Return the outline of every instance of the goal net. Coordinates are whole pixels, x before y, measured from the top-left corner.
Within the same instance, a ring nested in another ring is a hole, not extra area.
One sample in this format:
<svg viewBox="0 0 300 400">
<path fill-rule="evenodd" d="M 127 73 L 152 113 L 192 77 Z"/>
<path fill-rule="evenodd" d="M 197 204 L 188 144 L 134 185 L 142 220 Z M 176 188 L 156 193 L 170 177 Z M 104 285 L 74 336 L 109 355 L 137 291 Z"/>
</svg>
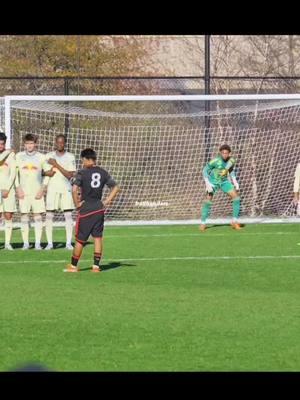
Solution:
<svg viewBox="0 0 300 400">
<path fill-rule="evenodd" d="M 107 213 L 106 220 L 115 223 L 194 223 L 200 220 L 201 204 L 206 196 L 202 172 L 205 163 L 216 155 L 221 144 L 230 144 L 236 161 L 236 175 L 240 186 L 241 206 L 241 217 L 248 221 L 275 219 L 294 216 L 295 210 L 291 205 L 294 175 L 299 158 L 300 128 L 300 95 L 230 95 L 212 96 L 9 96 L 0 101 L 0 125 L 7 133 L 11 147 L 18 151 L 23 150 L 22 139 L 26 133 L 38 134 L 38 149 L 42 154 L 53 150 L 56 135 L 63 133 L 67 138 L 67 150 L 75 154 L 78 169 L 81 165 L 79 152 L 88 146 L 94 148 L 98 156 L 97 163 L 108 170 L 121 187 L 121 192 Z M 226 222 L 232 215 L 232 206 L 227 196 L 220 192 L 215 195 L 210 221 Z M 62 215 L 56 214 L 56 221 L 62 221 Z"/>
</svg>

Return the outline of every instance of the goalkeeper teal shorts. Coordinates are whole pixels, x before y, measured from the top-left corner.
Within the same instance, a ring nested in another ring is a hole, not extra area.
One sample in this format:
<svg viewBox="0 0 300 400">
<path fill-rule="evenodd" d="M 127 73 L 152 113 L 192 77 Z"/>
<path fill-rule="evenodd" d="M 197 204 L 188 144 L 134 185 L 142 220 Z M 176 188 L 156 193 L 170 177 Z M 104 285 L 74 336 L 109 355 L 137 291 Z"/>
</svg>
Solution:
<svg viewBox="0 0 300 400">
<path fill-rule="evenodd" d="M 213 194 L 215 194 L 220 188 L 224 193 L 228 193 L 235 190 L 235 189 L 232 183 L 228 180 L 225 180 L 220 183 L 214 183 L 210 182 L 213 187 Z"/>
</svg>

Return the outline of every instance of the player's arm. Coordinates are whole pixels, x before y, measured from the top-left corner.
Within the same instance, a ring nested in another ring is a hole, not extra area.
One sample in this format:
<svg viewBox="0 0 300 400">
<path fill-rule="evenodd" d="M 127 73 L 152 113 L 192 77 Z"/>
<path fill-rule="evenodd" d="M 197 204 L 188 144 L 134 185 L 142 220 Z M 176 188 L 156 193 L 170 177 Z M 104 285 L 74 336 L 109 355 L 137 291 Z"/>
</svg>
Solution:
<svg viewBox="0 0 300 400">
<path fill-rule="evenodd" d="M 74 164 L 74 167 L 72 166 L 74 169 L 71 170 L 73 171 L 68 171 L 62 167 L 62 166 L 58 164 L 56 160 L 52 158 L 51 158 L 47 160 L 49 161 L 48 162 L 53 168 L 57 168 L 66 178 L 70 180 L 70 179 L 74 177 L 76 169 L 75 164 L 75 162 L 71 164 Z"/>
<path fill-rule="evenodd" d="M 108 207 L 113 201 L 119 192 L 120 190 L 120 188 L 112 177 L 108 174 L 107 177 L 106 183 L 105 183 L 111 190 L 109 194 L 105 200 L 103 202 L 104 207 Z"/>
<path fill-rule="evenodd" d="M 12 150 L 4 150 L 0 155 L 0 166 L 2 166 L 5 162 L 9 156 L 12 152 Z"/>
<path fill-rule="evenodd" d="M 202 171 L 203 176 L 205 183 L 206 189 L 208 193 L 212 193 L 213 191 L 213 186 L 210 182 L 209 179 L 209 175 L 210 173 L 215 167 L 217 159 L 212 159 L 214 160 L 209 161 L 204 167 Z"/>
<path fill-rule="evenodd" d="M 75 207 L 78 208 L 80 208 L 84 202 L 85 201 L 81 201 L 79 194 L 79 190 L 82 185 L 82 176 L 81 171 L 78 171 L 76 175 L 72 184 L 72 195 Z"/>
<path fill-rule="evenodd" d="M 16 176 L 16 164 L 15 155 L 14 153 L 10 153 L 9 162 L 9 177 L 5 185 L 5 187 L 3 191 L 2 192 L 2 196 L 3 198 L 7 198 L 10 190 L 14 184 Z"/>
<path fill-rule="evenodd" d="M 74 204 L 76 208 L 80 208 L 83 205 L 84 201 L 85 200 L 81 201 L 79 194 L 79 190 L 80 186 L 73 184 L 72 189 L 72 195 Z"/>
<path fill-rule="evenodd" d="M 294 185 L 293 189 L 294 195 L 294 202 L 297 203 L 298 203 L 299 199 L 299 195 L 300 181 L 300 163 L 298 163 L 295 173 L 294 180 Z"/>
<path fill-rule="evenodd" d="M 19 199 L 24 199 L 25 195 L 23 190 L 20 185 L 20 170 L 19 157 L 17 153 L 16 156 L 16 168 L 15 185 L 17 197 Z"/>
<path fill-rule="evenodd" d="M 35 197 L 35 199 L 39 200 L 40 199 L 46 194 L 48 184 L 51 176 L 53 176 L 55 172 L 51 175 L 52 169 L 51 165 L 48 164 L 45 158 L 45 156 L 43 156 L 41 160 L 42 177 L 43 175 L 44 177 L 42 183 L 42 185 L 40 189 L 37 193 Z"/>
<path fill-rule="evenodd" d="M 239 192 L 239 183 L 237 181 L 236 175 L 234 170 L 233 167 L 230 171 L 229 169 L 229 175 L 234 186 L 237 192 L 238 190 Z"/>
<path fill-rule="evenodd" d="M 42 174 L 42 175 L 48 177 L 52 177 L 54 176 L 56 172 L 52 169 L 45 171 L 43 169 Z"/>
</svg>

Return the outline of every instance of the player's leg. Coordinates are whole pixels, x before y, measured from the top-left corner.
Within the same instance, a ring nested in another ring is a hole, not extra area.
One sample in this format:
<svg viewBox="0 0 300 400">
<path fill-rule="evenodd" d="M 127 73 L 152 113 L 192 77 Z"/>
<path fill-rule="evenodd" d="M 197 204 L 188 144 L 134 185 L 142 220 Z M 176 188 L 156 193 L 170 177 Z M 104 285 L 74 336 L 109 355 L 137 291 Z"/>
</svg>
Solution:
<svg viewBox="0 0 300 400">
<path fill-rule="evenodd" d="M 201 215 L 201 220 L 200 231 L 204 232 L 206 228 L 206 221 L 210 214 L 211 210 L 213 197 L 213 193 L 207 193 L 206 199 L 205 200 L 202 206 Z"/>
<path fill-rule="evenodd" d="M 74 209 L 74 203 L 73 201 L 71 192 L 66 192 L 61 195 L 60 209 L 64 210 L 65 225 L 66 235 L 66 249 L 70 250 L 74 249 L 71 243 L 72 240 L 73 226 L 72 212 Z"/>
<path fill-rule="evenodd" d="M 35 239 L 35 250 L 42 250 L 41 244 L 42 230 L 43 226 L 42 215 L 41 213 L 36 213 L 33 215 L 35 226 L 34 225 Z"/>
<path fill-rule="evenodd" d="M 81 218 L 80 215 L 77 218 L 76 224 L 75 237 L 76 241 L 75 246 L 72 253 L 71 262 L 64 271 L 65 272 L 77 272 L 79 271 L 78 264 L 80 258 L 82 254 L 84 244 L 86 243 L 90 235 L 92 227 L 90 223 L 90 219 L 89 217 L 85 217 Z"/>
<path fill-rule="evenodd" d="M 104 214 L 97 214 L 93 217 L 95 222 L 92 230 L 91 233 L 94 239 L 94 260 L 92 268 L 92 272 L 100 272 L 100 262 L 102 257 L 103 251 L 103 241 L 102 241 L 104 225 Z"/>
<path fill-rule="evenodd" d="M 103 250 L 102 241 L 102 237 L 95 237 L 94 240 L 94 259 L 92 268 L 92 272 L 99 272 L 101 271 L 100 266 Z"/>
<path fill-rule="evenodd" d="M 3 222 L 2 217 L 2 205 L 0 202 L 0 209 L 1 207 L 0 214 L 0 225 L 1 227 L 3 223 L 2 220 Z M 1 194 L 1 189 L 0 192 Z M 1 202 L 1 198 L 0 200 Z"/>
<path fill-rule="evenodd" d="M 5 232 L 5 249 L 9 250 L 13 250 L 13 249 L 10 243 L 12 234 L 13 226 L 12 220 L 13 218 L 13 214 L 16 210 L 15 190 L 14 192 L 13 188 L 9 193 L 7 198 L 3 199 L 4 220 Z"/>
<path fill-rule="evenodd" d="M 23 250 L 25 250 L 29 249 L 29 215 L 31 207 L 30 202 L 29 196 L 25 196 L 23 199 L 19 199 L 19 207 L 21 215 L 21 234 L 23 242 Z"/>
<path fill-rule="evenodd" d="M 72 243 L 71 242 L 72 240 L 73 226 L 72 211 L 64 211 L 65 224 L 66 236 L 66 249 L 71 250 L 73 249 Z"/>
<path fill-rule="evenodd" d="M 48 190 L 47 192 L 46 199 L 46 213 L 45 228 L 47 241 L 47 245 L 45 249 L 45 250 L 49 250 L 53 249 L 53 225 L 54 211 L 57 210 L 58 194 L 52 190 Z"/>
<path fill-rule="evenodd" d="M 8 250 L 13 250 L 13 249 L 10 243 L 11 239 L 13 226 L 12 221 L 13 213 L 11 212 L 5 212 L 4 215 L 5 233 L 5 249 Z"/>
<path fill-rule="evenodd" d="M 29 214 L 27 213 L 22 213 L 21 216 L 21 234 L 23 242 L 23 250 L 25 250 L 29 249 Z"/>
<path fill-rule="evenodd" d="M 76 240 L 71 259 L 71 262 L 64 271 L 65 272 L 77 272 L 79 271 L 78 264 L 80 258 L 82 254 L 84 243 L 85 242 L 80 242 Z"/>
<path fill-rule="evenodd" d="M 239 195 L 232 184 L 228 181 L 229 182 L 225 182 L 222 188 L 224 192 L 226 192 L 232 200 L 233 218 L 231 225 L 233 229 L 241 230 L 241 226 L 238 221 L 239 216 L 240 212 L 240 199 Z"/>
<path fill-rule="evenodd" d="M 43 227 L 42 214 L 46 212 L 44 198 L 38 199 L 33 198 L 32 201 L 32 210 L 33 210 L 35 226 L 34 225 L 35 239 L 35 250 L 42 250 L 41 244 L 41 240 Z"/>
<path fill-rule="evenodd" d="M 45 250 L 49 250 L 53 249 L 53 224 L 54 212 L 52 211 L 48 211 L 47 209 L 46 213 L 45 228 L 47 241 L 47 245 L 45 249 Z"/>
</svg>

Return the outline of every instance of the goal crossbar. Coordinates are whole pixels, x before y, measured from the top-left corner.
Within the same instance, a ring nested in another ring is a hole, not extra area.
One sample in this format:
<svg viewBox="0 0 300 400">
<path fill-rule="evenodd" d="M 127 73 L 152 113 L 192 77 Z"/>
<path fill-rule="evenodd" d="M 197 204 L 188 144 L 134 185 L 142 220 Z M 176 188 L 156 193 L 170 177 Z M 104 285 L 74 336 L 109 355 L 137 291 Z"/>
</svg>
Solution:
<svg viewBox="0 0 300 400">
<path fill-rule="evenodd" d="M 15 95 L 3 96 L 8 100 L 27 100 L 32 101 L 36 100 L 41 101 L 105 101 L 201 101 L 206 100 L 210 101 L 215 100 L 223 101 L 230 100 L 271 100 L 300 100 L 300 94 L 246 94 L 242 95 Z"/>
</svg>

